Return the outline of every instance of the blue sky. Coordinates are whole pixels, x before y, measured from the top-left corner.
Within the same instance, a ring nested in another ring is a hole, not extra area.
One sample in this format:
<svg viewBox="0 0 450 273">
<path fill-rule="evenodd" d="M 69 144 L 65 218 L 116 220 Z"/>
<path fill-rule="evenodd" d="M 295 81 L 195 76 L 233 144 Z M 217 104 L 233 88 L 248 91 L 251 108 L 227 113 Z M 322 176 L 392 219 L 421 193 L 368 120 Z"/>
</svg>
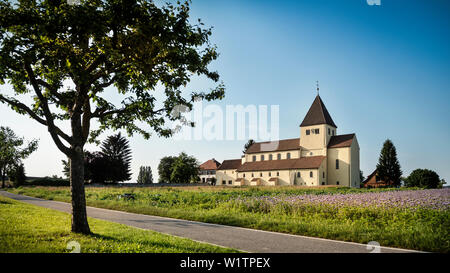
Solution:
<svg viewBox="0 0 450 273">
<path fill-rule="evenodd" d="M 217 104 L 225 109 L 225 105 L 269 105 L 276 104 L 280 106 L 280 138 L 299 138 L 299 126 L 315 96 L 315 81 L 319 80 L 321 97 L 338 127 L 338 134 L 356 133 L 361 149 L 361 168 L 366 176 L 374 170 L 383 141 L 389 138 L 395 143 L 404 175 L 417 168 L 428 168 L 434 170 L 446 181 L 450 181 L 449 139 L 450 63 L 450 1 L 393 1 L 381 0 L 381 6 L 369 6 L 365 0 L 337 1 L 333 0 L 295 1 L 233 1 L 192 0 L 191 11 L 192 19 L 199 18 L 208 26 L 213 26 L 212 42 L 217 45 L 221 56 L 211 67 L 218 70 L 226 87 L 226 98 Z M 133 156 L 132 168 L 134 181 L 140 165 L 151 165 L 156 179 L 158 163 L 161 157 L 185 151 L 203 161 L 214 157 L 220 161 L 230 158 L 240 158 L 244 141 L 178 141 L 154 137 L 148 140 L 135 136 L 130 139 Z M 27 174 L 35 176 L 62 175 L 60 160 L 64 158 L 54 145 L 45 128 L 22 116 L 18 116 L 4 105 L 0 105 L 1 125 L 10 127 L 22 136 L 40 138 L 40 148 L 25 161 Z M 211 82 L 196 80 L 188 87 L 207 89 L 213 86 Z M 89 146 L 92 151 L 97 147 Z"/>
</svg>

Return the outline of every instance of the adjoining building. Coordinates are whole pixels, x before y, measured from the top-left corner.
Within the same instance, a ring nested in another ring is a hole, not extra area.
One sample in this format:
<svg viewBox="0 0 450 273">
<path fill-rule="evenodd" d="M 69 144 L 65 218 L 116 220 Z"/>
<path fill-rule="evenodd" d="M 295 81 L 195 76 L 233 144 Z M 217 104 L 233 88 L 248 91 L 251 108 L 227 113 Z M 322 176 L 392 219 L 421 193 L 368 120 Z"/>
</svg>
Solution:
<svg viewBox="0 0 450 273">
<path fill-rule="evenodd" d="M 370 174 L 363 183 L 365 188 L 376 188 L 381 187 L 392 186 L 394 185 L 393 181 L 387 181 L 383 180 L 378 174 L 376 169 L 375 171 Z"/>
<path fill-rule="evenodd" d="M 199 173 L 200 183 L 213 183 L 216 178 L 216 171 L 220 165 L 220 163 L 213 158 L 203 163 L 199 166 L 200 170 Z"/>
<path fill-rule="evenodd" d="M 360 148 L 355 134 L 337 135 L 337 127 L 318 94 L 300 126 L 300 138 L 288 139 L 269 142 L 257 142 L 250 146 L 242 157 L 238 166 L 238 160 L 227 160 L 223 162 L 231 167 L 220 167 L 217 176 L 217 185 L 299 185 L 306 186 L 335 185 L 353 187 L 360 187 L 360 161 L 359 156 Z"/>
</svg>

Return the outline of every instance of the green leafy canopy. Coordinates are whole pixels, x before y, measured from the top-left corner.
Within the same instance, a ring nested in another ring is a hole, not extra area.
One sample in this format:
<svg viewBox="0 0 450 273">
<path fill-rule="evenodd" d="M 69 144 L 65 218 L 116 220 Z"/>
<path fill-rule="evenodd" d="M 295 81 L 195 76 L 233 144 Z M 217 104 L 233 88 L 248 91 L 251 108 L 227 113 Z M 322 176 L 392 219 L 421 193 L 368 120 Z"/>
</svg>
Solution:
<svg viewBox="0 0 450 273">
<path fill-rule="evenodd" d="M 140 133 L 147 139 L 153 129 L 158 135 L 168 137 L 174 133 L 165 125 L 167 120 L 178 120 L 180 116 L 169 115 L 179 104 L 191 109 L 193 102 L 200 99 L 208 100 L 223 99 L 225 87 L 219 81 L 219 73 L 208 70 L 208 65 L 219 56 L 215 46 L 210 44 L 211 28 L 204 28 L 203 23 L 191 24 L 189 20 L 189 2 L 156 6 L 153 1 L 135 0 L 124 1 L 116 0 L 82 0 L 77 6 L 64 1 L 50 0 L 42 1 L 24 0 L 14 1 L 0 0 L 0 84 L 11 83 L 16 94 L 31 94 L 34 99 L 33 105 L 27 105 L 13 96 L 8 96 L 0 90 L 0 102 L 6 103 L 19 113 L 28 115 L 47 127 L 58 148 L 69 155 L 72 147 L 83 146 L 89 138 L 93 140 L 106 129 L 125 129 L 129 135 Z M 182 97 L 182 91 L 193 76 L 204 76 L 217 84 L 209 92 L 195 91 L 187 97 Z M 163 86 L 165 98 L 160 107 L 156 107 L 156 99 L 153 91 L 158 86 Z M 55 120 L 71 120 L 71 133 L 65 133 L 56 124 Z M 110 101 L 112 85 L 117 91 L 117 96 L 123 97 L 117 106 Z M 93 118 L 99 121 L 99 129 L 90 130 L 90 122 Z M 72 83 L 67 87 L 66 81 Z"/>
</svg>

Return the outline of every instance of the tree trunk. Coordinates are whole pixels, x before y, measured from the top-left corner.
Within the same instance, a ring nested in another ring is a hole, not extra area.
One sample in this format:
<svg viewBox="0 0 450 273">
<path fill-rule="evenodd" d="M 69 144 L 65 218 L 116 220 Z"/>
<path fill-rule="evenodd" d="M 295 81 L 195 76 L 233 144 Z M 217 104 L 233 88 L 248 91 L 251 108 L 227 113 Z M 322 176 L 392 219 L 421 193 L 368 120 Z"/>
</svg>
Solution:
<svg viewBox="0 0 450 273">
<path fill-rule="evenodd" d="M 72 203 L 72 232 L 87 234 L 90 234 L 90 230 L 87 219 L 86 204 L 85 196 L 84 179 L 84 157 L 83 150 L 80 146 L 74 148 L 74 155 L 70 159 L 70 180 Z"/>
</svg>

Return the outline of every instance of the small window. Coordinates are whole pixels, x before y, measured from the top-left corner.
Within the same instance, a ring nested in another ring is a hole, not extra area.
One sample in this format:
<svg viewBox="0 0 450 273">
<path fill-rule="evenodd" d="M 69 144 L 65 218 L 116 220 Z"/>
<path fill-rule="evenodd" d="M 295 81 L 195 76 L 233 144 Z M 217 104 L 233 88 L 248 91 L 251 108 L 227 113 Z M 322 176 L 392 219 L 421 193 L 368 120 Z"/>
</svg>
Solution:
<svg viewBox="0 0 450 273">
<path fill-rule="evenodd" d="M 339 161 L 340 160 L 336 159 L 336 169 L 339 169 Z"/>
<path fill-rule="evenodd" d="M 279 172 L 277 172 L 277 176 L 279 176 Z"/>
<path fill-rule="evenodd" d="M 310 175 L 311 179 L 313 176 L 313 172 L 311 170 Z"/>
<path fill-rule="evenodd" d="M 245 172 L 243 175 L 244 179 L 245 177 Z"/>
<path fill-rule="evenodd" d="M 281 154 L 277 154 L 277 159 L 280 160 L 281 160 Z"/>
<path fill-rule="evenodd" d="M 332 134 L 331 133 L 331 129 L 329 127 L 328 129 L 328 135 Z"/>
<path fill-rule="evenodd" d="M 314 155 L 313 154 L 313 152 L 310 152 L 310 156 Z"/>
<path fill-rule="evenodd" d="M 225 179 L 224 181 L 223 179 L 222 184 L 225 185 L 226 183 Z"/>
<path fill-rule="evenodd" d="M 338 182 L 337 180 L 336 185 L 339 185 L 339 181 Z"/>
<path fill-rule="evenodd" d="M 287 153 L 287 159 L 290 159 L 291 157 L 290 153 Z"/>
<path fill-rule="evenodd" d="M 260 173 L 260 177 L 264 176 L 262 175 L 264 174 Z"/>
<path fill-rule="evenodd" d="M 254 177 L 254 173 L 253 174 L 252 172 L 251 177 Z"/>
<path fill-rule="evenodd" d="M 256 156 L 253 156 L 253 162 L 257 161 L 256 160 Z"/>
<path fill-rule="evenodd" d="M 269 160 L 272 160 L 273 159 L 273 155 L 271 153 L 269 156 Z"/>
<path fill-rule="evenodd" d="M 322 185 L 325 185 L 325 182 L 322 182 Z"/>
<path fill-rule="evenodd" d="M 230 186 L 232 184 L 232 180 L 229 180 L 228 183 Z"/>
<path fill-rule="evenodd" d="M 297 177 L 300 177 L 301 176 L 300 172 L 297 172 Z"/>
<path fill-rule="evenodd" d="M 306 135 L 310 135 L 311 134 L 311 130 L 307 129 L 309 130 L 306 130 Z"/>
<path fill-rule="evenodd" d="M 332 134 L 334 137 L 335 133 L 335 130 L 332 130 Z"/>
<path fill-rule="evenodd" d="M 264 155 L 261 155 L 261 161 L 264 161 Z"/>
<path fill-rule="evenodd" d="M 269 178 L 271 176 L 271 172 L 269 172 L 268 174 Z"/>
<path fill-rule="evenodd" d="M 320 133 L 320 129 L 313 129 L 315 130 L 315 134 L 319 134 Z"/>
</svg>

